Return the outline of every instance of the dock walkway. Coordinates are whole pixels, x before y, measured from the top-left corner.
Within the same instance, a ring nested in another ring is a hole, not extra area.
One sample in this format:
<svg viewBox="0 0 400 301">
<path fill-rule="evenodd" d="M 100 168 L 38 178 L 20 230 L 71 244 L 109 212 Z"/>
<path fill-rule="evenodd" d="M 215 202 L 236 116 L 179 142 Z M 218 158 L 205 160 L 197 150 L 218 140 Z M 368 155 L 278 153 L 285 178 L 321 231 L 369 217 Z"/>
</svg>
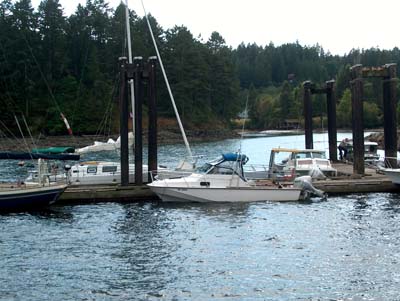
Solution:
<svg viewBox="0 0 400 301">
<path fill-rule="evenodd" d="M 339 176 L 335 178 L 324 180 L 318 180 L 312 183 L 315 187 L 324 191 L 330 195 L 339 194 L 362 193 L 385 192 L 400 192 L 400 186 L 394 185 L 384 174 L 378 173 L 375 169 L 365 168 L 365 176 L 353 175 L 353 167 L 351 164 L 339 163 L 335 163 L 334 166 L 338 171 Z M 123 202 L 146 201 L 158 200 L 158 197 L 145 185 L 140 186 L 132 185 L 123 187 L 115 184 L 111 185 L 69 186 L 60 198 L 60 203 L 72 203 L 103 202 L 114 201 Z"/>
</svg>

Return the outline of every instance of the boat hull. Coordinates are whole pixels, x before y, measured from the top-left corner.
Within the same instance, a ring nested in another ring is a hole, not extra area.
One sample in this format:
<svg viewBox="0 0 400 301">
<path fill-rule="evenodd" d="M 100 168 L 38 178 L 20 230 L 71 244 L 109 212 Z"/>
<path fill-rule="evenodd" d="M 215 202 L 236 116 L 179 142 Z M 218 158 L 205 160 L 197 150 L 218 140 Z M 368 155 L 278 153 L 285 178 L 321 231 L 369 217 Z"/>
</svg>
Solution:
<svg viewBox="0 0 400 301">
<path fill-rule="evenodd" d="M 19 211 L 37 209 L 43 208 L 56 202 L 60 195 L 65 189 L 67 185 L 58 185 L 56 186 L 43 187 L 29 188 L 15 188 L 8 190 L 4 191 L 0 191 L 0 211 Z"/>
<path fill-rule="evenodd" d="M 258 187 L 218 188 L 178 187 L 159 187 L 149 184 L 151 190 L 159 196 L 162 201 L 167 202 L 227 202 L 236 203 L 249 202 L 272 201 L 284 202 L 285 201 L 298 201 L 300 198 L 302 189 L 296 188 L 262 188 Z"/>
<path fill-rule="evenodd" d="M 400 169 L 396 169 L 386 168 L 385 170 L 384 168 L 384 173 L 392 182 L 394 184 L 400 185 Z"/>
</svg>

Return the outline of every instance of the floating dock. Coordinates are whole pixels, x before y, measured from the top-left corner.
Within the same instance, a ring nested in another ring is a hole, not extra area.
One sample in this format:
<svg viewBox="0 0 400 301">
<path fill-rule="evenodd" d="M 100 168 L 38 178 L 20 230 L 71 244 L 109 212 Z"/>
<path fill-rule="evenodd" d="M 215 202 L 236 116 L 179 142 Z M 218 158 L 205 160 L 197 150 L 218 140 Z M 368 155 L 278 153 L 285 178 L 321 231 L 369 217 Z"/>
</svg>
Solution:
<svg viewBox="0 0 400 301">
<path fill-rule="evenodd" d="M 393 184 L 384 174 L 378 173 L 375 169 L 365 168 L 365 176 L 353 175 L 353 167 L 351 164 L 337 163 L 333 166 L 338 170 L 339 176 L 332 179 L 322 180 L 318 180 L 312 183 L 315 187 L 324 191 L 329 195 L 359 193 L 388 192 L 400 192 L 400 186 Z M 160 200 L 146 185 L 134 185 L 122 186 L 115 184 L 111 185 L 93 185 L 71 186 L 67 188 L 60 198 L 59 202 L 64 204 L 69 203 L 106 202 L 124 202 L 149 201 Z"/>
</svg>

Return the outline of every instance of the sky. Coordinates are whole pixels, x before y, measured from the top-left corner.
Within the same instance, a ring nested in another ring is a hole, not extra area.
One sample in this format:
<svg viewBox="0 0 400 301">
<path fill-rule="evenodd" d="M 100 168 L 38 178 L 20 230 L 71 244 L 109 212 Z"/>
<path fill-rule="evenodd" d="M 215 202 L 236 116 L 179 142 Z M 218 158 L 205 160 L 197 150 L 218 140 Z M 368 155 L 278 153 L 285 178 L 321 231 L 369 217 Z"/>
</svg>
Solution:
<svg viewBox="0 0 400 301">
<path fill-rule="evenodd" d="M 304 46 L 312 46 L 318 43 L 327 52 L 342 55 L 349 53 L 351 49 L 365 49 L 373 47 L 384 49 L 391 49 L 395 47 L 400 47 L 400 40 L 397 33 L 400 27 L 398 16 L 400 5 L 400 0 L 337 0 L 331 1 L 321 0 L 194 0 L 143 0 L 146 11 L 155 17 L 157 21 L 165 30 L 177 25 L 185 25 L 195 37 L 201 36 L 203 41 L 207 41 L 213 31 L 217 31 L 225 40 L 226 44 L 235 48 L 242 42 L 246 44 L 253 43 L 264 46 L 271 42 L 276 46 L 297 41 Z M 79 3 L 85 5 L 86 0 L 60 0 L 66 16 L 72 14 Z M 141 0 L 128 0 L 128 6 L 140 16 L 144 15 Z M 122 0 L 109 0 L 110 7 L 116 7 Z M 32 0 L 33 7 L 37 7 L 41 0 Z"/>
</svg>

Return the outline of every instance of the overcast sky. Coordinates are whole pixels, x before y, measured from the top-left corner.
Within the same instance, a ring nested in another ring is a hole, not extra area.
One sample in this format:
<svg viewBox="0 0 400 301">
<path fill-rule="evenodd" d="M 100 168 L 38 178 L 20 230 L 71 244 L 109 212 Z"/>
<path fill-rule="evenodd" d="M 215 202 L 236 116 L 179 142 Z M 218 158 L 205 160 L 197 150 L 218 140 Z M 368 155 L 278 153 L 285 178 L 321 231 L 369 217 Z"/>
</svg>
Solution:
<svg viewBox="0 0 400 301">
<path fill-rule="evenodd" d="M 365 48 L 378 47 L 382 49 L 389 49 L 400 46 L 400 40 L 398 32 L 400 28 L 399 12 L 400 6 L 400 0 L 337 0 L 331 1 L 321 0 L 176 0 L 143 0 L 147 12 L 153 15 L 161 26 L 165 29 L 171 28 L 175 25 L 185 25 L 196 38 L 200 34 L 205 42 L 209 37 L 212 31 L 217 31 L 222 35 L 228 45 L 235 47 L 242 42 L 246 44 L 254 42 L 263 46 L 271 42 L 277 45 L 299 41 L 300 45 L 314 45 L 318 43 L 327 51 L 342 55 L 349 52 L 353 48 Z M 85 4 L 87 0 L 60 0 L 66 15 L 73 13 L 79 3 Z M 138 15 L 144 15 L 140 0 L 128 0 L 129 8 L 135 10 Z M 121 1 L 119 0 L 109 0 L 110 7 L 116 7 Z M 33 4 L 36 8 L 40 0 L 32 0 Z"/>
</svg>

